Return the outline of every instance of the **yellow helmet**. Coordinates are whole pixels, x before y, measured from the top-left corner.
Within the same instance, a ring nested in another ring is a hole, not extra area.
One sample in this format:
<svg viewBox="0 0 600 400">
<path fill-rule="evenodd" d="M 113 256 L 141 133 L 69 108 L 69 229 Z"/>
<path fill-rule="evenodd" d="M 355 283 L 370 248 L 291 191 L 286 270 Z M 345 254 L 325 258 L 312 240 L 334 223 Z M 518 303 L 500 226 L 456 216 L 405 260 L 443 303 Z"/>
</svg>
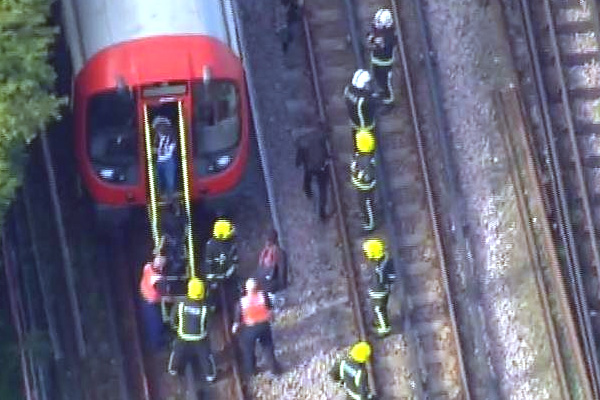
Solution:
<svg viewBox="0 0 600 400">
<path fill-rule="evenodd" d="M 371 347 L 369 343 L 364 341 L 360 341 L 353 345 L 350 350 L 350 357 L 356 362 L 361 363 L 365 363 L 369 358 L 371 354 Z"/>
<path fill-rule="evenodd" d="M 188 298 L 195 300 L 202 300 L 205 295 L 205 286 L 203 281 L 197 278 L 191 278 L 188 283 L 188 293 L 187 291 Z"/>
<path fill-rule="evenodd" d="M 220 218 L 215 221 L 213 229 L 213 237 L 220 240 L 226 240 L 232 237 L 234 232 L 234 226 L 232 222 L 224 218 Z"/>
<path fill-rule="evenodd" d="M 356 149 L 361 153 L 371 153 L 375 151 L 376 142 L 373 133 L 367 130 L 360 130 L 355 134 Z"/>
<path fill-rule="evenodd" d="M 372 238 L 364 241 L 362 247 L 366 258 L 370 260 L 379 260 L 384 257 L 385 249 L 385 245 L 382 239 L 376 238 Z"/>
</svg>

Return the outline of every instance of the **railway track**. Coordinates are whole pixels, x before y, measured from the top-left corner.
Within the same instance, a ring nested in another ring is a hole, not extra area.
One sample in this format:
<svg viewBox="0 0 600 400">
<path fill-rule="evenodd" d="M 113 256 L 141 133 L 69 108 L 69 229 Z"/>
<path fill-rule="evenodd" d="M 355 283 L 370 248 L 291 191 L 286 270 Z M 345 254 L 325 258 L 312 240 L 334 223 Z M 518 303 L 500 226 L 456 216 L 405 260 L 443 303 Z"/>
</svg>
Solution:
<svg viewBox="0 0 600 400">
<path fill-rule="evenodd" d="M 600 51 L 598 10 L 596 1 L 566 2 L 546 0 L 539 4 L 524 0 L 518 4 L 527 41 L 525 50 L 513 41 L 513 52 L 520 69 L 525 104 L 532 114 L 530 140 L 535 146 L 544 183 L 546 207 L 555 227 L 554 234 L 556 242 L 561 250 L 562 271 L 567 289 L 574 324 L 562 335 L 575 346 L 573 361 L 568 370 L 571 380 L 571 393 L 581 393 L 587 398 L 598 398 L 600 391 L 598 351 L 598 325 L 594 326 L 590 311 L 598 309 L 600 258 L 598 243 L 598 201 L 597 178 L 600 171 L 598 161 L 600 154 L 597 106 L 600 93 L 598 59 Z"/>
<path fill-rule="evenodd" d="M 408 69 L 396 68 L 396 98 L 403 99 L 391 114 L 379 117 L 377 126 L 380 193 L 380 228 L 374 234 L 386 238 L 400 278 L 400 290 L 396 289 L 390 300 L 392 310 L 402 313 L 393 326 L 393 335 L 383 340 L 373 339 L 368 328 L 361 332 L 371 339 L 375 352 L 373 371 L 376 375 L 378 393 L 384 398 L 409 397 L 470 399 L 454 311 L 453 297 L 447 274 L 445 255 L 442 248 L 440 229 L 433 203 L 433 196 L 415 100 Z M 366 289 L 370 272 L 360 268 L 362 259 L 361 243 L 364 238 L 358 220 L 354 215 L 356 194 L 349 184 L 347 171 L 353 148 L 347 113 L 342 93 L 355 69 L 364 66 L 361 40 L 376 10 L 381 7 L 393 8 L 396 13 L 399 5 L 376 1 L 362 2 L 355 7 L 351 1 L 344 2 L 345 10 L 339 2 L 315 1 L 306 5 L 308 16 L 304 23 L 320 117 L 331 127 L 329 141 L 335 160 L 332 170 L 339 222 L 348 255 L 346 261 L 350 270 L 349 277 L 356 276 L 361 307 L 353 303 L 355 313 L 364 313 L 368 309 Z M 407 359 L 389 350 L 401 341 L 416 351 Z M 397 24 L 401 64 L 406 67 L 405 42 L 400 26 Z M 351 47 L 345 42 L 348 35 L 351 39 Z M 396 334 L 400 329 L 405 335 Z M 388 175 L 385 170 L 395 172 Z M 349 34 L 347 26 L 352 26 Z"/>
</svg>

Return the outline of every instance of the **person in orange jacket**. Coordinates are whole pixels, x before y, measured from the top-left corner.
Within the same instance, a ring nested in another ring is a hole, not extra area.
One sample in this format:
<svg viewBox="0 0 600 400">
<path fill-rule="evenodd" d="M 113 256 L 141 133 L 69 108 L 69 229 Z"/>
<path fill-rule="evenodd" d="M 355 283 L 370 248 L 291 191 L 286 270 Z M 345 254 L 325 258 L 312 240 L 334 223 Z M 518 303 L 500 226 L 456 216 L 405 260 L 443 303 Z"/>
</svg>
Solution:
<svg viewBox="0 0 600 400">
<path fill-rule="evenodd" d="M 231 331 L 236 334 L 239 328 L 240 331 L 238 339 L 242 354 L 242 360 L 243 372 L 248 376 L 254 375 L 256 366 L 255 347 L 256 341 L 260 342 L 269 360 L 270 366 L 273 373 L 277 374 L 281 373 L 281 369 L 275 357 L 273 341 L 270 322 L 271 320 L 271 311 L 272 307 L 269 298 L 264 291 L 259 290 L 257 281 L 251 278 L 246 281 L 245 287 L 246 293 L 240 300 L 238 306 L 235 311 L 234 323 Z"/>
<path fill-rule="evenodd" d="M 160 303 L 164 290 L 165 279 L 162 273 L 166 263 L 166 258 L 161 255 L 156 255 L 152 262 L 149 262 L 144 265 L 139 287 L 141 298 L 140 311 L 141 311 L 145 329 L 147 343 L 152 350 L 157 350 L 164 346 L 164 329 L 160 307 Z"/>
</svg>

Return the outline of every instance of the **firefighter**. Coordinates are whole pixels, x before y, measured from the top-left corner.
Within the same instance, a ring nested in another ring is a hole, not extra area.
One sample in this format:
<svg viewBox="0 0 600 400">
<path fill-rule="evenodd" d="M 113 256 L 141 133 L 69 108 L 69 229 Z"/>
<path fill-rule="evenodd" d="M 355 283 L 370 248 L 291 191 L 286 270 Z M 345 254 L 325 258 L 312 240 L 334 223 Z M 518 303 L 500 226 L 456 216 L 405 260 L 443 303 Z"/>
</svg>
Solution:
<svg viewBox="0 0 600 400">
<path fill-rule="evenodd" d="M 372 22 L 371 30 L 367 36 L 367 43 L 370 51 L 371 69 L 375 80 L 378 86 L 382 90 L 381 102 L 386 105 L 392 105 L 394 101 L 392 82 L 392 69 L 394 61 L 394 50 L 397 42 L 393 24 L 392 12 L 388 9 L 382 8 L 377 11 Z"/>
<path fill-rule="evenodd" d="M 375 126 L 375 116 L 379 103 L 377 96 L 373 92 L 371 85 L 371 77 L 369 72 L 360 68 L 354 74 L 351 83 L 344 88 L 344 95 L 354 133 L 359 129 L 368 130 L 373 130 Z"/>
<path fill-rule="evenodd" d="M 314 131 L 309 131 L 298 138 L 296 142 L 297 151 L 295 163 L 297 167 L 302 166 L 304 171 L 303 178 L 303 188 L 305 195 L 309 198 L 313 196 L 312 185 L 312 179 L 315 177 L 318 189 L 318 195 L 319 217 L 321 221 L 325 221 L 327 217 L 326 211 L 329 177 L 328 165 L 329 161 L 329 156 L 324 135 Z"/>
<path fill-rule="evenodd" d="M 211 351 L 207 328 L 209 313 L 208 306 L 204 303 L 205 289 L 203 281 L 197 278 L 191 278 L 188 283 L 187 297 L 174 305 L 171 311 L 171 323 L 177 334 L 169 360 L 168 370 L 171 375 L 177 375 L 183 372 L 187 363 L 192 361 L 193 357 L 197 357 L 200 368 L 206 382 L 213 382 L 216 378 L 216 368 L 214 358 Z"/>
<path fill-rule="evenodd" d="M 166 258 L 160 255 L 156 255 L 151 263 L 149 262 L 144 265 L 139 287 L 141 298 L 140 309 L 145 329 L 147 342 L 152 350 L 157 350 L 164 346 L 164 330 L 160 306 L 161 299 L 166 290 L 165 286 L 167 281 L 164 278 L 163 272 L 166 262 Z"/>
<path fill-rule="evenodd" d="M 218 218 L 213 225 L 212 237 L 207 241 L 205 249 L 204 275 L 209 285 L 209 292 L 211 309 L 215 310 L 217 302 L 218 288 L 222 286 L 229 303 L 228 308 L 231 312 L 231 305 L 238 299 L 239 295 L 237 287 L 237 280 L 238 256 L 236 244 L 234 240 L 235 228 L 233 222 L 226 218 Z"/>
<path fill-rule="evenodd" d="M 365 231 L 371 231 L 375 229 L 375 210 L 374 210 L 376 178 L 375 163 L 374 153 L 376 144 L 375 137 L 372 132 L 364 130 L 359 130 L 355 135 L 355 153 L 350 166 L 351 181 L 353 185 L 357 190 L 362 220 L 362 226 Z"/>
<path fill-rule="evenodd" d="M 268 297 L 265 292 L 259 290 L 257 281 L 251 278 L 246 281 L 245 288 L 247 293 L 240 299 L 238 307 L 236 308 L 234 322 L 232 329 L 234 335 L 240 330 L 238 339 L 242 354 L 242 358 L 243 370 L 246 376 L 251 376 L 255 373 L 256 365 L 255 346 L 257 341 L 261 344 L 263 351 L 266 355 L 269 361 L 270 367 L 274 374 L 281 374 L 281 368 L 275 357 L 273 341 L 270 323 L 272 306 Z"/>
<path fill-rule="evenodd" d="M 381 337 L 388 335 L 391 331 L 391 327 L 389 321 L 387 306 L 392 284 L 395 280 L 396 276 L 393 264 L 385 247 L 383 240 L 376 238 L 371 238 L 363 241 L 363 252 L 368 263 L 373 269 L 369 290 L 369 295 L 373 308 L 374 318 L 374 322 L 373 326 L 376 334 Z"/>
<path fill-rule="evenodd" d="M 350 349 L 349 356 L 336 362 L 329 373 L 333 380 L 343 386 L 346 391 L 347 399 L 352 400 L 364 400 L 373 399 L 373 395 L 369 392 L 367 371 L 365 365 L 371 354 L 371 347 L 368 342 L 360 341 L 353 345 Z"/>
</svg>

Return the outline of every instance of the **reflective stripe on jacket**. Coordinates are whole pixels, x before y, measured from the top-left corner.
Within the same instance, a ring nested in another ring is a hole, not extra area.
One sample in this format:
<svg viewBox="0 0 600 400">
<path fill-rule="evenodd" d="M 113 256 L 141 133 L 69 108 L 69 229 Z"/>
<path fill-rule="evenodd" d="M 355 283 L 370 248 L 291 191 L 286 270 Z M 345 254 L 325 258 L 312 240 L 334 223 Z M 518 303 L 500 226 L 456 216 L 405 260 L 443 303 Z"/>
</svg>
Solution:
<svg viewBox="0 0 600 400">
<path fill-rule="evenodd" d="M 155 272 L 152 268 L 152 264 L 148 263 L 144 267 L 140 284 L 140 292 L 144 300 L 149 303 L 156 303 L 160 301 L 161 295 L 159 291 L 156 286 L 159 280 L 162 279 L 162 274 Z"/>
<path fill-rule="evenodd" d="M 389 66 L 393 65 L 394 61 L 394 58 L 385 59 L 379 58 L 373 56 L 372 55 L 371 60 L 372 65 L 379 66 Z"/>
<path fill-rule="evenodd" d="M 253 293 L 250 293 L 241 298 L 241 319 L 243 324 L 247 326 L 251 326 L 269 321 L 271 316 L 271 312 L 269 308 L 263 292 L 257 292 Z"/>
<path fill-rule="evenodd" d="M 373 157 L 368 155 L 361 155 L 357 154 L 352 162 L 350 166 L 351 180 L 353 186 L 362 191 L 372 190 L 376 186 L 375 167 L 375 161 Z"/>
<path fill-rule="evenodd" d="M 363 372 L 361 368 L 345 360 L 340 361 L 339 374 L 348 395 L 355 399 L 360 400 L 364 397 L 361 396 L 361 387 L 363 384 L 362 380 L 363 378 Z"/>
</svg>

